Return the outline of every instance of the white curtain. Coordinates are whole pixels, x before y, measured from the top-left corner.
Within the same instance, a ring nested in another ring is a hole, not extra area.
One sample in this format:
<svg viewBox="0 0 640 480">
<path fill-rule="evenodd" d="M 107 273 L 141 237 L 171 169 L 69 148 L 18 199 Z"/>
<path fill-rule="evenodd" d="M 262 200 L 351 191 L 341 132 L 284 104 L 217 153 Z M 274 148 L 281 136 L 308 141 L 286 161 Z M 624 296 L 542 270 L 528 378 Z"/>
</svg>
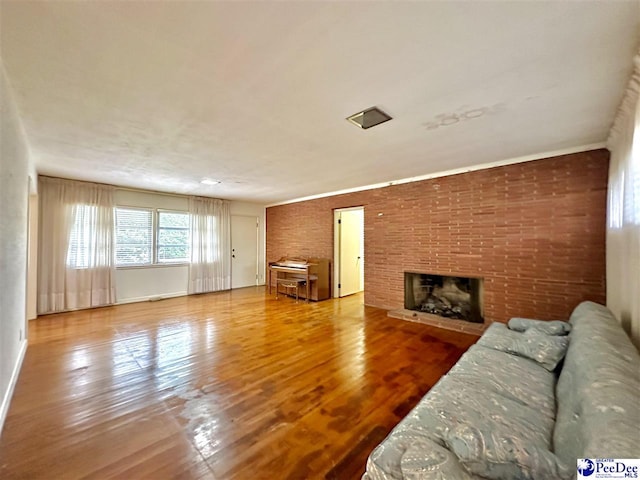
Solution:
<svg viewBox="0 0 640 480">
<path fill-rule="evenodd" d="M 640 53 L 634 58 L 634 71 L 611 131 L 608 141 L 608 147 L 611 152 L 608 195 L 607 256 L 607 305 L 615 314 L 631 337 L 636 347 L 640 350 L 640 103 L 639 99 L 640 83 Z"/>
<path fill-rule="evenodd" d="M 114 187 L 40 176 L 39 181 L 39 234 L 38 313 L 42 314 L 107 305 L 115 303 Z"/>
<path fill-rule="evenodd" d="M 189 207 L 191 222 L 191 260 L 189 270 L 189 278 L 188 293 L 193 294 L 230 289 L 231 252 L 230 225 L 230 205 L 228 201 L 199 197 L 190 197 Z"/>
</svg>

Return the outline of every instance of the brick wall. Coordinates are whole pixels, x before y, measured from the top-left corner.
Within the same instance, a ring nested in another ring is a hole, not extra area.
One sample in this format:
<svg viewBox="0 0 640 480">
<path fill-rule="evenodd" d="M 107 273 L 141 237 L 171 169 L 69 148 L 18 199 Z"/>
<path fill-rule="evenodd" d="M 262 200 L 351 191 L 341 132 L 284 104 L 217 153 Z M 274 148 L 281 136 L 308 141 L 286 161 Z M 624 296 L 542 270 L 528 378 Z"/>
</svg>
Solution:
<svg viewBox="0 0 640 480">
<path fill-rule="evenodd" d="M 333 209 L 361 205 L 365 207 L 365 304 L 390 309 L 403 308 L 404 271 L 484 277 L 484 311 L 486 321 L 506 321 L 513 316 L 528 316 L 545 319 L 566 318 L 578 302 L 587 299 L 603 303 L 605 299 L 605 237 L 606 195 L 609 153 L 605 150 L 595 150 L 462 174 L 267 208 L 267 259 L 272 262 L 285 255 L 333 258 Z"/>
</svg>

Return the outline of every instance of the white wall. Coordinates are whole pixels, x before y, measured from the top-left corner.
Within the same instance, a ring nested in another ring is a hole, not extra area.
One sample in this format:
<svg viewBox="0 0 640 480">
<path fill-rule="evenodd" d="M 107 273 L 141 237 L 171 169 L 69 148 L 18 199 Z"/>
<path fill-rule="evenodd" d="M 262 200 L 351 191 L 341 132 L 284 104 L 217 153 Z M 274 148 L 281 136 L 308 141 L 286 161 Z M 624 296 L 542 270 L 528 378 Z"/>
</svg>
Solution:
<svg viewBox="0 0 640 480">
<path fill-rule="evenodd" d="M 163 265 L 146 267 L 118 268 L 116 274 L 116 297 L 118 303 L 125 303 L 148 300 L 154 298 L 164 298 L 183 295 L 187 295 L 188 273 L 188 265 Z M 117 190 L 115 197 L 117 206 L 142 207 L 184 211 L 188 211 L 188 197 L 184 196 L 141 191 L 123 190 Z M 260 225 L 259 230 L 259 271 L 260 283 L 264 283 L 265 273 L 265 206 L 243 202 L 230 202 L 231 215 L 249 215 L 258 217 Z"/>
<path fill-rule="evenodd" d="M 0 61 L 0 206 L 0 285 L 0 401 L 0 432 L 3 425 L 26 348 L 26 303 L 27 247 L 29 175 L 33 170 L 30 160 L 25 135 L 16 110 L 11 91 L 2 63 Z"/>
</svg>

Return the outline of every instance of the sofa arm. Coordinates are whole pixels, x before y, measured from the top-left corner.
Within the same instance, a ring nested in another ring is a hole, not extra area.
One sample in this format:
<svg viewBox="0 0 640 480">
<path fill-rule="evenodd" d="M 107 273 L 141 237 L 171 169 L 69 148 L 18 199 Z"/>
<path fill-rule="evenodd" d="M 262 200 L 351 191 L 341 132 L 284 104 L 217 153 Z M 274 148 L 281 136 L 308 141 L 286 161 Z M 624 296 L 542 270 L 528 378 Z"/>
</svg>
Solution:
<svg viewBox="0 0 640 480">
<path fill-rule="evenodd" d="M 461 465 L 457 457 L 445 447 L 417 432 L 409 430 L 400 431 L 394 430 L 369 456 L 365 473 L 361 480 L 399 480 L 407 478 L 419 478 L 423 480 L 439 480 L 443 479 L 472 480 L 479 477 L 470 475 L 468 471 Z"/>
</svg>

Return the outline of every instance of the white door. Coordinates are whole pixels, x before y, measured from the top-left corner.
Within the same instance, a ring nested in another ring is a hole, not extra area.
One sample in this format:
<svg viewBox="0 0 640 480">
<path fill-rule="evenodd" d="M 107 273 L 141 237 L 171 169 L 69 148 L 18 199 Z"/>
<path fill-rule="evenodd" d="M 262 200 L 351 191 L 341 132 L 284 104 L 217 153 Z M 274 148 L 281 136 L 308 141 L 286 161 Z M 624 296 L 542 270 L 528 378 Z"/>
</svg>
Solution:
<svg viewBox="0 0 640 480">
<path fill-rule="evenodd" d="M 336 247 L 335 261 L 337 296 L 342 297 L 359 292 L 364 289 L 364 211 L 362 207 L 354 208 L 335 211 L 336 227 Z"/>
<path fill-rule="evenodd" d="M 232 288 L 239 288 L 249 286 L 253 286 L 257 284 L 258 267 L 258 221 L 257 217 L 249 216 L 236 216 L 234 214 L 231 218 L 231 241 L 232 255 L 231 284 Z"/>
</svg>

